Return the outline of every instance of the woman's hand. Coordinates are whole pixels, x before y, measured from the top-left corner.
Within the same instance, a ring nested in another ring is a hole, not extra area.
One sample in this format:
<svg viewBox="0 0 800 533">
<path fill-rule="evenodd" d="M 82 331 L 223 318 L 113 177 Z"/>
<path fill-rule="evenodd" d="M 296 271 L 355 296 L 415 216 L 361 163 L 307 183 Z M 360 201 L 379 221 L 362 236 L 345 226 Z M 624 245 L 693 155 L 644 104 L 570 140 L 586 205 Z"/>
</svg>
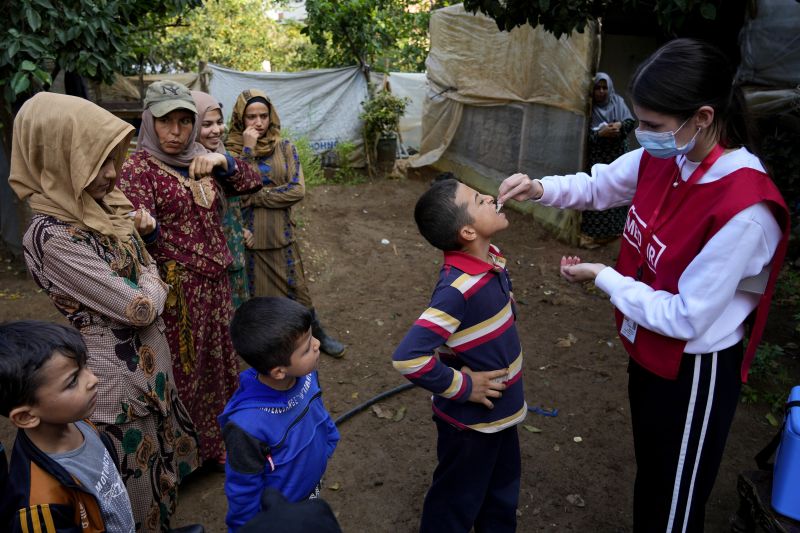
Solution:
<svg viewBox="0 0 800 533">
<path fill-rule="evenodd" d="M 197 156 L 192 161 L 189 167 L 189 176 L 193 179 L 202 178 L 211 175 L 214 168 L 216 167 L 220 167 L 227 171 L 228 169 L 227 159 L 223 154 L 217 153 L 209 153 Z"/>
<path fill-rule="evenodd" d="M 259 133 L 254 127 L 250 126 L 245 129 L 242 134 L 243 138 L 243 147 L 252 150 L 254 149 L 257 143 L 259 137 Z"/>
<path fill-rule="evenodd" d="M 139 235 L 143 237 L 149 235 L 156 229 L 157 223 L 154 217 L 144 208 L 139 208 L 134 213 L 134 225 Z"/>
<path fill-rule="evenodd" d="M 254 238 L 253 234 L 249 229 L 245 228 L 243 228 L 243 235 L 244 243 L 246 248 L 251 249 L 254 245 Z"/>
<path fill-rule="evenodd" d="M 503 180 L 498 190 L 497 203 L 506 203 L 507 200 L 512 199 L 520 201 L 531 199 L 540 199 L 544 191 L 541 184 L 538 180 L 532 180 L 525 174 L 517 173 Z"/>
<path fill-rule="evenodd" d="M 593 281 L 599 273 L 606 265 L 599 263 L 582 263 L 580 258 L 576 256 L 562 256 L 560 263 L 560 270 L 562 277 L 571 282 Z"/>
<path fill-rule="evenodd" d="M 599 130 L 598 135 L 601 137 L 608 137 L 606 138 L 615 137 L 619 137 L 621 134 L 621 129 L 622 125 L 621 122 L 613 122 L 615 123 L 608 124 Z"/>
</svg>

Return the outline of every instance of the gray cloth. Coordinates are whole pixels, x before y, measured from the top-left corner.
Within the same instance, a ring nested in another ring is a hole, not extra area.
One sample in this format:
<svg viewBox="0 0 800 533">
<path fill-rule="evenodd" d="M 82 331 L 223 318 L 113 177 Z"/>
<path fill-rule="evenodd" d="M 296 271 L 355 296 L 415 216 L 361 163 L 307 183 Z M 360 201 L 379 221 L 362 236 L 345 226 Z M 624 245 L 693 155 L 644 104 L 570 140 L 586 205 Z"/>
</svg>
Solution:
<svg viewBox="0 0 800 533">
<path fill-rule="evenodd" d="M 97 499 L 108 533 L 135 533 L 135 525 L 128 493 L 111 456 L 96 431 L 84 422 L 80 421 L 75 423 L 84 436 L 84 443 L 76 449 L 68 452 L 48 455 L 68 471 L 90 493 Z"/>
<path fill-rule="evenodd" d="M 603 72 L 598 72 L 595 77 L 593 87 L 594 88 L 600 80 L 605 80 L 608 88 L 608 93 L 606 101 L 601 104 L 594 104 L 592 109 L 591 122 L 590 127 L 594 129 L 604 123 L 623 122 L 627 119 L 634 119 L 623 98 L 616 94 L 613 83 L 609 75 Z"/>
</svg>

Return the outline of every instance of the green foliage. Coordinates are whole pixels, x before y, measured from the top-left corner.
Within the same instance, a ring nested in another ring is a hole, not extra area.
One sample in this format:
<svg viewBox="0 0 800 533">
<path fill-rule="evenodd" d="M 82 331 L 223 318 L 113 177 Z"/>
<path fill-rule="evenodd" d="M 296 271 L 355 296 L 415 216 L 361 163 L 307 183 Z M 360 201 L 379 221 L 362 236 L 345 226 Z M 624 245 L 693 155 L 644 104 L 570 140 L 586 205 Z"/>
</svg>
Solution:
<svg viewBox="0 0 800 533">
<path fill-rule="evenodd" d="M 316 47 L 318 67 L 333 67 L 357 64 L 378 71 L 394 70 L 420 72 L 425 69 L 424 62 L 429 49 L 428 25 L 431 10 L 459 2 L 452 0 L 306 0 L 308 17 L 305 32 Z"/>
<path fill-rule="evenodd" d="M 408 98 L 399 98 L 387 91 L 380 91 L 372 95 L 370 99 L 363 103 L 363 109 L 359 117 L 364 123 L 364 139 L 368 165 L 372 171 L 377 159 L 377 150 L 378 140 L 382 137 L 391 136 L 397 133 L 399 125 L 399 121 L 403 114 L 408 103 Z"/>
<path fill-rule="evenodd" d="M 557 38 L 570 34 L 574 31 L 583 32 L 588 21 L 600 19 L 612 4 L 621 4 L 623 9 L 634 9 L 640 0 L 597 1 L 591 0 L 463 0 L 465 10 L 475 13 L 479 11 L 494 19 L 500 31 L 508 31 L 526 24 L 536 27 L 541 24 L 545 30 L 554 34 Z M 721 0 L 707 1 L 673 0 L 657 0 L 653 5 L 659 26 L 669 33 L 682 27 L 689 18 L 699 16 L 711 20 L 715 19 Z"/>
<path fill-rule="evenodd" d="M 354 168 L 351 161 L 353 154 L 356 149 L 356 145 L 351 142 L 346 141 L 337 143 L 334 149 L 337 165 L 333 178 L 334 182 L 348 184 L 355 184 L 363 181 L 363 175 Z"/>
<path fill-rule="evenodd" d="M 784 349 L 779 345 L 762 342 L 757 350 L 750 368 L 749 377 L 749 383 L 742 385 L 742 402 L 747 403 L 765 403 L 773 416 L 782 416 L 782 411 L 786 398 L 787 392 L 793 384 L 783 360 L 786 356 Z"/>
<path fill-rule="evenodd" d="M 233 69 L 245 71 L 260 71 L 264 60 L 269 60 L 274 71 L 290 71 L 305 68 L 312 63 L 313 48 L 308 38 L 302 34 L 302 25 L 295 22 L 278 22 L 267 16 L 267 10 L 281 3 L 274 0 L 207 0 L 202 7 L 191 11 L 184 19 L 184 24 L 168 28 L 160 42 L 150 44 L 150 51 L 147 60 L 150 69 L 156 71 L 190 71 L 196 69 L 199 61 L 208 61 Z"/>
<path fill-rule="evenodd" d="M 165 24 L 167 20 L 200 4 L 200 0 L 144 0 L 128 1 L 106 0 L 74 0 L 66 1 L 38 0 L 4 0 L 0 5 L 5 15 L 4 28 L 0 33 L 0 84 L 3 95 L 3 105 L 0 109 L 0 117 L 6 149 L 10 148 L 10 134 L 14 103 L 33 93 L 48 87 L 51 83 L 51 76 L 60 70 L 72 72 L 94 80 L 112 81 L 116 72 L 125 70 L 133 61 L 135 42 L 148 32 L 153 24 Z"/>
<path fill-rule="evenodd" d="M 315 153 L 307 136 L 294 137 L 291 133 L 284 132 L 284 135 L 291 139 L 296 148 L 302 169 L 303 169 L 305 182 L 307 187 L 317 186 L 325 183 L 324 173 L 321 164 L 320 157 Z"/>
</svg>

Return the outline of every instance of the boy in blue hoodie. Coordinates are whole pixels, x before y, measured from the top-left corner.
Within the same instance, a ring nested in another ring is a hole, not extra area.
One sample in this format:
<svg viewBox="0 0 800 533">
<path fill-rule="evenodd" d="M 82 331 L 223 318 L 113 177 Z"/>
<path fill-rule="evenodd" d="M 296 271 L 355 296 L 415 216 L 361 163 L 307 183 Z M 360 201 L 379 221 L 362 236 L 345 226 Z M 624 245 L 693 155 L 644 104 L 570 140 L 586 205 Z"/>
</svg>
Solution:
<svg viewBox="0 0 800 533">
<path fill-rule="evenodd" d="M 219 418 L 227 451 L 225 491 L 229 503 L 226 521 L 230 531 L 235 531 L 259 512 L 262 491 L 267 487 L 277 488 L 291 503 L 319 495 L 319 483 L 339 439 L 338 430 L 322 402 L 317 372 L 320 343 L 311 333 L 313 317 L 310 310 L 289 298 L 261 297 L 249 300 L 238 308 L 231 323 L 231 336 L 236 351 L 252 368 L 240 373 L 240 386 Z"/>
</svg>

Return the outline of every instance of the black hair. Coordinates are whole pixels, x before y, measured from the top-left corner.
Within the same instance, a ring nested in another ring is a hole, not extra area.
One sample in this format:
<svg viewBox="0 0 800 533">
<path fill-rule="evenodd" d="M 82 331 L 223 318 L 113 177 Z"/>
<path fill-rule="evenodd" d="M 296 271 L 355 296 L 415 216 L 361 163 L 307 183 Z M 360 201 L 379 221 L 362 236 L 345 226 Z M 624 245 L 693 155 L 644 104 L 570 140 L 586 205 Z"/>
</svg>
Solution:
<svg viewBox="0 0 800 533">
<path fill-rule="evenodd" d="M 269 101 L 265 98 L 260 96 L 256 96 L 248 99 L 244 108 L 243 114 L 245 113 L 247 108 L 252 104 L 257 103 L 261 103 L 265 105 L 270 112 L 271 110 L 271 105 Z"/>
<path fill-rule="evenodd" d="M 79 331 L 71 327 L 48 322 L 33 320 L 0 323 L 0 414 L 7 417 L 13 408 L 23 405 L 36 405 L 35 393 L 42 384 L 40 370 L 45 363 L 57 352 L 65 356 L 76 360 L 79 368 L 83 368 L 87 359 L 86 347 Z"/>
<path fill-rule="evenodd" d="M 278 366 L 289 366 L 291 355 L 295 350 L 297 342 L 311 327 L 313 317 L 311 310 L 291 299 L 280 297 L 257 297 L 245 302 L 236 310 L 230 326 L 232 341 L 235 349 L 245 362 L 262 374 L 268 374 L 270 370 Z"/>
<path fill-rule="evenodd" d="M 459 231 L 465 226 L 473 222 L 465 204 L 458 205 L 455 200 L 459 182 L 455 179 L 450 178 L 435 182 L 417 201 L 414 212 L 414 217 L 419 230 L 423 237 L 433 246 L 444 251 L 452 251 L 461 249 L 462 245 L 459 239 Z"/>
<path fill-rule="evenodd" d="M 694 39 L 682 38 L 670 41 L 655 52 L 637 68 L 631 81 L 629 90 L 633 102 L 638 106 L 684 120 L 688 119 L 702 106 L 711 106 L 714 110 L 713 129 L 719 133 L 720 142 L 726 147 L 751 146 L 751 129 L 746 116 L 746 105 L 741 88 L 733 85 L 735 71 L 730 61 L 720 49 L 709 43 Z"/>
</svg>

